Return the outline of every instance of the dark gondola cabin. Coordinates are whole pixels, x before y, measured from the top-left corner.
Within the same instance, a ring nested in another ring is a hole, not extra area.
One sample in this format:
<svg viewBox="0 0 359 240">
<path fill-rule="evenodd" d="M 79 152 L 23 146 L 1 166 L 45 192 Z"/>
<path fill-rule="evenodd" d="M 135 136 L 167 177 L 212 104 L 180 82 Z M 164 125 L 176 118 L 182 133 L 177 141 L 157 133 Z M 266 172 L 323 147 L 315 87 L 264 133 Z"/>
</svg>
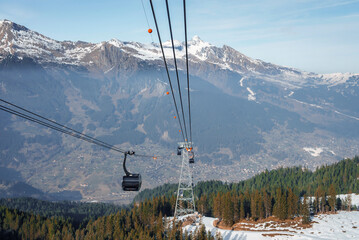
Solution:
<svg viewBox="0 0 359 240">
<path fill-rule="evenodd" d="M 126 161 L 127 155 L 132 155 L 135 153 L 132 151 L 127 151 L 129 152 L 125 152 L 125 154 L 123 164 L 123 168 L 126 174 L 123 178 L 122 185 L 122 189 L 125 191 L 139 191 L 141 187 L 142 182 L 141 175 L 139 174 L 134 174 L 129 172 L 126 167 Z"/>
<path fill-rule="evenodd" d="M 123 190 L 126 191 L 139 191 L 141 187 L 142 182 L 140 174 L 130 174 L 132 175 L 127 175 L 123 176 L 122 187 Z"/>
<path fill-rule="evenodd" d="M 181 152 L 183 148 L 179 147 L 177 149 L 177 155 L 181 155 Z"/>
<path fill-rule="evenodd" d="M 192 164 L 194 163 L 194 154 L 191 150 L 189 153 L 189 163 Z"/>
</svg>

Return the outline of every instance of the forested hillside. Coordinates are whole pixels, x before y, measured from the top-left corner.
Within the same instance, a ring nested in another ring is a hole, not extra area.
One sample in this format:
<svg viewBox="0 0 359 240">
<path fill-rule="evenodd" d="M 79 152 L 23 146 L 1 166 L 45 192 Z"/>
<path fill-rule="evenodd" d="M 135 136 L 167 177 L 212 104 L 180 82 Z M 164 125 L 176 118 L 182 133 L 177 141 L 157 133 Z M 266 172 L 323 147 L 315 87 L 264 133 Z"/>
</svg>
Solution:
<svg viewBox="0 0 359 240">
<path fill-rule="evenodd" d="M 218 181 L 199 182 L 195 188 L 196 202 L 197 209 L 201 214 L 218 218 L 223 226 L 231 226 L 235 223 L 245 219 L 255 221 L 272 216 L 276 217 L 280 220 L 291 219 L 300 216 L 305 224 L 310 222 L 310 214 L 324 213 L 329 211 L 334 212 L 339 209 L 346 210 L 352 210 L 350 197 L 343 201 L 335 196 L 340 193 L 349 193 L 353 192 L 357 193 L 359 190 L 358 176 L 359 172 L 359 156 L 352 159 L 346 159 L 329 166 L 323 166 L 317 169 L 313 172 L 307 169 L 301 167 L 283 168 L 271 171 L 266 171 L 248 180 L 237 183 L 225 183 Z M 152 190 L 146 190 L 140 193 L 134 200 L 139 201 L 159 195 L 164 195 L 172 201 L 175 199 L 176 189 L 177 185 L 165 185 Z M 306 198 L 311 195 L 315 198 Z"/>
<path fill-rule="evenodd" d="M 352 159 L 345 159 L 337 163 L 330 165 L 326 165 L 316 169 L 314 172 L 302 167 L 280 168 L 275 170 L 263 172 L 247 180 L 241 181 L 237 183 L 226 183 L 219 181 L 207 181 L 197 183 L 194 189 L 195 195 L 199 198 L 203 195 L 209 195 L 213 193 L 232 191 L 237 192 L 241 192 L 259 190 L 265 188 L 271 195 L 275 194 L 277 188 L 284 188 L 282 189 L 292 188 L 294 193 L 302 197 L 304 194 L 313 196 L 318 188 L 329 189 L 330 184 L 333 184 L 337 193 L 347 193 L 350 191 L 354 193 L 359 193 L 359 181 L 356 180 L 359 176 L 359 157 L 357 156 Z M 176 193 L 177 188 L 177 184 L 166 184 L 156 188 L 144 190 L 135 197 L 134 202 L 142 201 L 152 197 L 164 195 L 168 197 Z"/>
<path fill-rule="evenodd" d="M 166 216 L 173 216 L 176 199 L 176 185 L 165 185 L 151 190 L 146 190 L 139 194 L 133 205 L 126 208 L 107 204 L 97 204 L 66 202 L 49 202 L 26 198 L 18 199 L 1 199 L 0 206 L 0 239 L 91 239 L 95 238 L 122 239 L 214 239 L 201 226 L 196 233 L 189 234 L 183 232 L 181 223 L 171 227 Z M 344 201 L 335 196 L 339 193 L 358 192 L 359 157 L 351 159 L 346 159 L 332 165 L 319 168 L 314 172 L 298 167 L 277 169 L 270 172 L 266 171 L 248 180 L 237 183 L 225 183 L 218 181 L 200 182 L 196 187 L 196 207 L 199 213 L 204 215 L 218 218 L 220 226 L 229 227 L 238 222 L 264 220 L 269 217 L 282 221 L 288 219 L 299 219 L 304 224 L 309 223 L 311 214 L 334 212 L 338 210 L 352 210 L 357 208 L 351 205 L 350 194 Z"/>
<path fill-rule="evenodd" d="M 92 203 L 72 202 L 68 201 L 54 202 L 46 201 L 30 198 L 17 198 L 9 199 L 0 199 L 0 206 L 6 207 L 10 209 L 16 209 L 20 211 L 27 212 L 40 215 L 44 217 L 62 217 L 66 219 L 70 219 L 78 223 L 82 222 L 86 222 L 91 219 L 95 219 L 99 217 L 114 214 L 119 211 L 127 207 L 123 206 L 119 206 L 111 204 L 101 203 Z"/>
<path fill-rule="evenodd" d="M 203 227 L 196 232 L 191 234 L 183 231 L 180 223 L 169 228 L 168 222 L 164 216 L 172 214 L 172 210 L 165 198 L 157 198 L 152 200 L 147 201 L 135 206 L 130 210 L 123 209 L 114 214 L 106 216 L 99 217 L 86 223 L 78 225 L 71 218 L 57 217 L 45 217 L 0 206 L 0 239 L 69 239 L 145 239 L 181 239 L 185 240 L 214 239 L 210 234 L 205 231 Z M 99 205 L 94 206 L 99 207 Z"/>
</svg>

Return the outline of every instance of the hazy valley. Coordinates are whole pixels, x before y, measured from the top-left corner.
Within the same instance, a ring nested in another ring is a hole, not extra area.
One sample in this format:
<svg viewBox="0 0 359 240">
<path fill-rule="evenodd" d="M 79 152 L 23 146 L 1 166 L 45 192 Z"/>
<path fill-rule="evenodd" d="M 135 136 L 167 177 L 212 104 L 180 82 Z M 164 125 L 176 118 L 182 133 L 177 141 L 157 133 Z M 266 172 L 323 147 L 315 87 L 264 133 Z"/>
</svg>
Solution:
<svg viewBox="0 0 359 240">
<path fill-rule="evenodd" d="M 359 148 L 359 74 L 342 73 L 321 75 L 281 66 L 249 58 L 229 46 L 217 47 L 203 41 L 197 35 L 189 42 L 193 136 L 196 158 L 194 181 L 217 179 L 225 181 L 236 181 L 248 178 L 266 169 L 301 165 L 311 169 L 324 164 L 336 162 L 346 157 L 355 157 Z M 9 21 L 0 21 L 0 97 L 4 99 L 119 147 L 157 155 L 174 154 L 168 159 L 135 158 L 130 160 L 129 168 L 142 174 L 145 188 L 178 181 L 180 160 L 174 153 L 179 136 L 172 101 L 165 93 L 169 90 L 158 45 L 119 41 L 115 39 L 100 43 L 57 41 Z M 123 173 L 121 162 L 123 156 L 69 137 L 15 117 L 0 111 L 0 156 L 2 172 L 14 171 L 12 180 L 22 181 L 45 192 L 72 191 L 77 198 L 81 194 L 84 200 L 91 200 L 120 202 L 128 201 L 135 195 L 122 192 L 120 185 Z M 183 43 L 176 42 L 180 68 L 185 69 Z M 166 55 L 171 60 L 170 46 L 167 42 Z M 185 72 L 180 70 L 180 78 L 184 85 Z M 175 76 L 170 60 L 171 76 Z"/>
</svg>

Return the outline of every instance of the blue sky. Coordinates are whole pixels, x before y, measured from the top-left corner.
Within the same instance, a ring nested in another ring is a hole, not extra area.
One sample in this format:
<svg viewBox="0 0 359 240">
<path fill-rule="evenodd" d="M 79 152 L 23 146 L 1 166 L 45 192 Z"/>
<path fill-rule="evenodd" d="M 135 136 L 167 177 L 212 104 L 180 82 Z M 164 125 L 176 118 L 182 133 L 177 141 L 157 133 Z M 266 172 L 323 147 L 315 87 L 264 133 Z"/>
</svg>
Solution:
<svg viewBox="0 0 359 240">
<path fill-rule="evenodd" d="M 189 37 L 199 35 L 203 40 L 218 46 L 228 45 L 251 57 L 277 64 L 320 73 L 347 72 L 359 73 L 359 0 L 266 0 L 187 0 L 188 30 Z M 20 0 L 0 0 L 0 19 L 8 19 L 57 40 L 81 40 L 91 42 L 100 42 L 115 38 L 126 41 L 152 42 L 151 38 L 147 31 L 148 27 L 141 0 Z M 176 39 L 183 41 L 183 23 L 182 0 L 169 0 Z M 166 41 L 169 37 L 164 0 L 153 0 L 160 25 L 161 34 Z M 143 2 L 150 26 L 154 28 L 150 7 L 148 0 L 143 0 Z M 157 41 L 156 35 L 152 33 L 153 40 Z"/>
</svg>

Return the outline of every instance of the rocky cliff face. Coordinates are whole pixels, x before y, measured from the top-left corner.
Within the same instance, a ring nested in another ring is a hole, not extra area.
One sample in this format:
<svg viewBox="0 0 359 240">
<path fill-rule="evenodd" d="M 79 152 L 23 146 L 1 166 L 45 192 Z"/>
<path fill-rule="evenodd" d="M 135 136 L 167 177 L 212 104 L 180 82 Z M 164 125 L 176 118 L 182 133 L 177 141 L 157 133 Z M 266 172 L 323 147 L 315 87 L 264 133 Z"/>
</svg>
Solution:
<svg viewBox="0 0 359 240">
<path fill-rule="evenodd" d="M 318 75 L 249 58 L 229 46 L 216 47 L 195 36 L 189 43 L 191 105 L 192 109 L 193 138 L 196 154 L 195 181 L 207 179 L 236 180 L 243 179 L 263 170 L 282 166 L 303 165 L 310 168 L 346 157 L 354 156 L 359 148 L 358 74 L 334 74 Z M 97 44 L 81 42 L 57 41 L 9 21 L 0 21 L 0 94 L 3 98 L 90 135 L 122 148 L 135 150 L 139 153 L 152 153 L 165 156 L 174 152 L 177 142 L 181 140 L 171 97 L 165 94 L 169 89 L 159 46 L 155 43 L 147 44 L 120 41 L 115 39 Z M 57 133 L 0 111 L 0 167 L 16 169 L 25 181 L 46 191 L 80 191 L 84 198 L 111 201 L 120 201 L 132 197 L 121 192 L 119 182 L 123 175 L 120 155 Z M 145 188 L 168 182 L 178 181 L 180 160 L 174 155 L 163 160 L 143 159 L 130 159 L 129 169 L 143 174 Z M 185 92 L 185 53 L 184 44 L 177 41 L 176 45 L 182 91 Z M 165 42 L 164 46 L 176 94 L 178 90 L 175 83 L 172 52 L 170 42 Z M 187 96 L 183 102 L 187 106 Z"/>
</svg>

